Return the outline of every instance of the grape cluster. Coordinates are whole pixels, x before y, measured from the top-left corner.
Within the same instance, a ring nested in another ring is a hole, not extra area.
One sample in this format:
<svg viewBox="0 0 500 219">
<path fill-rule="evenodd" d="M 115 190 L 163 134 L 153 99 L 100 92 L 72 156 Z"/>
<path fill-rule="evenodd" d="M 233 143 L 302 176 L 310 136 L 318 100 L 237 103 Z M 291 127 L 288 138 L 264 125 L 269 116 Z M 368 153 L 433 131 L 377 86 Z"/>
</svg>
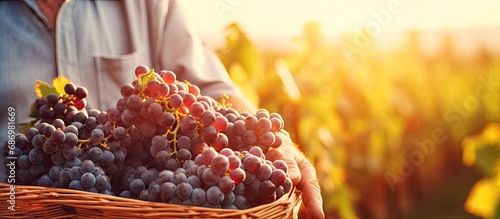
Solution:
<svg viewBox="0 0 500 219">
<path fill-rule="evenodd" d="M 284 161 L 278 160 L 274 162 L 265 159 L 265 155 L 260 147 L 254 146 L 248 151 L 234 151 L 229 148 L 225 148 L 218 152 L 212 147 L 205 150 L 194 159 L 184 162 L 182 166 L 174 170 L 167 169 L 160 171 L 154 168 L 148 169 L 144 166 L 126 169 L 127 174 L 122 184 L 124 190 L 118 196 L 129 198 L 136 198 L 141 200 L 206 207 L 232 209 L 244 209 L 274 201 L 290 191 L 292 187 L 292 181 L 287 176 L 287 165 Z"/>
<path fill-rule="evenodd" d="M 280 160 L 272 162 L 266 159 L 264 153 L 282 145 L 282 139 L 277 133 L 283 129 L 283 119 L 279 114 L 260 109 L 254 114 L 236 111 L 226 102 L 229 97 L 223 96 L 219 102 L 207 96 L 203 96 L 198 86 L 177 80 L 175 73 L 164 70 L 156 72 L 145 66 L 138 66 L 135 71 L 137 79 L 130 84 L 123 85 L 120 90 L 122 96 L 115 105 L 105 111 L 85 109 L 87 93 L 85 88 L 69 83 L 64 87 L 66 94 L 60 95 L 52 94 L 36 100 L 34 105 L 41 119 L 39 125 L 16 137 L 17 179 L 20 184 L 25 184 L 73 189 L 151 201 L 218 208 L 243 209 L 271 202 L 289 192 L 292 187 L 286 163 Z"/>
<path fill-rule="evenodd" d="M 81 86 L 77 86 L 72 83 L 67 83 L 64 87 L 64 94 L 59 95 L 55 93 L 48 94 L 45 98 L 43 97 L 37 98 L 33 105 L 38 112 L 40 118 L 42 122 L 52 123 L 56 118 L 68 119 L 67 117 L 72 117 L 81 110 L 85 110 L 87 103 L 86 99 L 88 92 L 86 88 Z"/>
<path fill-rule="evenodd" d="M 117 147 L 111 148 L 101 143 L 93 141 L 86 136 L 91 136 L 98 130 L 102 130 L 103 124 L 98 123 L 96 117 L 102 114 L 96 110 L 91 110 L 90 116 L 85 112 L 80 112 L 75 115 L 77 119 L 68 125 L 60 118 L 54 119 L 52 124 L 41 122 L 37 127 L 33 127 L 28 130 L 25 135 L 17 135 L 15 145 L 20 149 L 17 155 L 18 159 L 18 165 L 17 176 L 20 183 L 25 184 L 66 188 L 96 192 L 107 194 L 112 194 L 110 180 L 119 173 L 124 166 L 124 161 L 127 153 L 126 149 Z"/>
</svg>

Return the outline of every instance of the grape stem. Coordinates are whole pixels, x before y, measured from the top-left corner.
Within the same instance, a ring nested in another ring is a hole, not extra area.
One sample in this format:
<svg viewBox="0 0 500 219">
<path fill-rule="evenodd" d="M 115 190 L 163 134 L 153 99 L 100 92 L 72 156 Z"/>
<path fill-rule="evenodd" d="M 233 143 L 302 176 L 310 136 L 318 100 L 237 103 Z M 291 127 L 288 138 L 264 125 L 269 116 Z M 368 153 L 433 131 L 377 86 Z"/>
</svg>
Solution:
<svg viewBox="0 0 500 219">
<path fill-rule="evenodd" d="M 219 102 L 218 102 L 221 107 L 227 108 L 231 108 L 232 106 L 232 104 L 227 102 L 227 101 L 229 98 L 229 96 L 225 94 L 224 94 L 220 96 L 222 97 L 221 98 Z"/>
<path fill-rule="evenodd" d="M 180 113 L 178 109 L 177 109 L 173 111 L 174 116 L 175 114 L 176 121 L 176 125 L 174 129 L 172 130 L 167 130 L 167 132 L 162 136 L 166 138 L 167 138 L 168 134 L 172 134 L 174 139 L 168 140 L 169 145 L 171 143 L 173 143 L 173 149 L 174 151 L 168 154 L 171 156 L 175 154 L 177 154 L 178 149 L 177 144 L 177 135 L 178 131 L 180 128 L 180 116 L 187 116 L 181 113 Z M 177 161 L 180 162 L 182 161 L 178 160 L 178 159 L 177 157 Z"/>
</svg>

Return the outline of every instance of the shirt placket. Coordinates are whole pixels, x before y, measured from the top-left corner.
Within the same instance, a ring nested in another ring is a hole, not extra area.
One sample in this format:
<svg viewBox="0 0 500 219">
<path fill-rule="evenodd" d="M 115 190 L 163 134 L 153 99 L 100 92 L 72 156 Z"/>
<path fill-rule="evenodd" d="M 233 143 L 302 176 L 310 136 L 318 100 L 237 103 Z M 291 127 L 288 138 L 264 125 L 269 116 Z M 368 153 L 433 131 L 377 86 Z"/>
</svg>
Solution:
<svg viewBox="0 0 500 219">
<path fill-rule="evenodd" d="M 74 1 L 70 1 L 66 0 L 62 5 L 58 13 L 56 24 L 55 33 L 56 57 L 58 74 L 69 78 L 76 84 L 81 84 L 81 76 L 79 72 L 77 52 L 76 34 L 74 28 L 73 15 Z"/>
</svg>

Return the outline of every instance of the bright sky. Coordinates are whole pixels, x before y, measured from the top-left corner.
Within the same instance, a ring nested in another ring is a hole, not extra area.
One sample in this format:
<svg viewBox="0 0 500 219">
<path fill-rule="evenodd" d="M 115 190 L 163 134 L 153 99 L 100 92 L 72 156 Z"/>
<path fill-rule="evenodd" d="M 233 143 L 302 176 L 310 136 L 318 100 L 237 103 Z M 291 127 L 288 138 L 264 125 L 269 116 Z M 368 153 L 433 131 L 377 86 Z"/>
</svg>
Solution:
<svg viewBox="0 0 500 219">
<path fill-rule="evenodd" d="M 343 32 L 356 32 L 367 25 L 371 25 L 375 28 L 380 28 L 379 35 L 402 32 L 406 30 L 420 30 L 424 31 L 445 30 L 461 30 L 483 28 L 493 28 L 500 29 L 500 1 L 496 0 L 457 1 L 449 0 L 374 0 L 370 1 L 352 0 L 347 1 L 331 0 L 250 0 L 182 0 L 181 2 L 191 21 L 210 47 L 221 45 L 224 36 L 223 31 L 224 26 L 233 21 L 237 21 L 254 41 L 278 42 L 300 35 L 304 24 L 308 21 L 315 20 L 321 23 L 325 35 L 331 38 L 336 38 Z"/>
</svg>

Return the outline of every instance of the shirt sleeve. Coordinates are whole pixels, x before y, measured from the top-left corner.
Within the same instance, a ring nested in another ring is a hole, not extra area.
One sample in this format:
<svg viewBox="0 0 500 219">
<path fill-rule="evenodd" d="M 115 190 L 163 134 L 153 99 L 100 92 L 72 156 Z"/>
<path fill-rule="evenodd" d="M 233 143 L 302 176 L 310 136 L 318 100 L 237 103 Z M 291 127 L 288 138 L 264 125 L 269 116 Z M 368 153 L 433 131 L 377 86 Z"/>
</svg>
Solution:
<svg viewBox="0 0 500 219">
<path fill-rule="evenodd" d="M 243 96 L 241 91 L 238 87 L 231 79 L 218 57 L 204 45 L 199 37 L 186 18 L 178 2 L 170 0 L 164 26 L 160 31 L 163 33 L 157 47 L 161 51 L 157 53 L 160 69 L 172 70 L 178 75 L 178 79 L 188 81 L 199 86 L 203 95 L 208 95 L 218 100 L 222 94 L 241 97 Z"/>
</svg>

